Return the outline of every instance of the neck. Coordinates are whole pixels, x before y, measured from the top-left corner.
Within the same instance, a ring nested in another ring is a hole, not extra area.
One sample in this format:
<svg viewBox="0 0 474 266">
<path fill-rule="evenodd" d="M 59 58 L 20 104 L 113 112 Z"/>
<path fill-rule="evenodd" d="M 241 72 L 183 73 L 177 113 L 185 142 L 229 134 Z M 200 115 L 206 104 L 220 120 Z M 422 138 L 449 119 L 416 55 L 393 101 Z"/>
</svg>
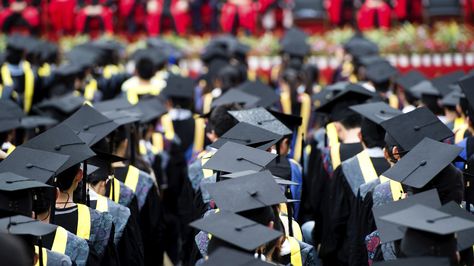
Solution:
<svg viewBox="0 0 474 266">
<path fill-rule="evenodd" d="M 48 212 L 39 214 L 37 215 L 36 220 L 41 221 L 45 223 L 50 223 L 50 213 L 51 213 L 49 210 Z"/>
<path fill-rule="evenodd" d="M 360 128 L 354 128 L 352 129 L 345 129 L 340 133 L 342 133 L 340 137 L 343 143 L 347 144 L 352 143 L 356 143 L 360 142 L 359 136 L 360 130 Z"/>
<path fill-rule="evenodd" d="M 58 198 L 56 202 L 56 208 L 63 208 L 75 206 L 75 204 L 73 201 L 73 196 L 74 190 L 75 189 L 71 188 L 65 191 L 61 192 L 60 191 Z"/>
</svg>

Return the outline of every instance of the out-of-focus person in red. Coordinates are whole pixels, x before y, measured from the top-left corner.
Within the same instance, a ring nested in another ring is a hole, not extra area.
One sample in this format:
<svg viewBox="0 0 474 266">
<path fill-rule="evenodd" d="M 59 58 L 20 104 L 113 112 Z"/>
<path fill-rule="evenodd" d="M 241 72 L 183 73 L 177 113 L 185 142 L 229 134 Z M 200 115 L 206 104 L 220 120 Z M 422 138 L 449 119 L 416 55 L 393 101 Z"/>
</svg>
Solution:
<svg viewBox="0 0 474 266">
<path fill-rule="evenodd" d="M 3 7 L 0 13 L 0 23 L 3 34 L 4 33 L 20 32 L 33 34 L 37 34 L 39 30 L 40 21 L 39 12 L 35 4 L 40 4 L 32 1 L 14 0 L 7 0 L 2 2 Z"/>
<path fill-rule="evenodd" d="M 148 1 L 144 0 L 118 0 L 118 12 L 117 12 L 119 19 L 119 26 L 121 30 L 125 30 L 129 34 L 134 34 L 145 27 L 146 15 L 146 6 Z"/>
<path fill-rule="evenodd" d="M 175 31 L 180 35 L 185 35 L 190 25 L 189 8 L 189 4 L 187 0 L 152 0 L 147 2 L 147 12 L 146 25 L 149 35 L 153 36 L 157 36 L 162 30 L 164 22 L 168 19 L 173 25 Z"/>
<path fill-rule="evenodd" d="M 394 11 L 396 16 L 399 21 L 411 21 L 409 22 L 418 21 L 422 21 L 422 15 L 423 9 L 422 0 L 393 0 Z M 473 1 L 471 0 L 466 0 L 469 1 Z"/>
<path fill-rule="evenodd" d="M 339 25 L 339 26 L 353 22 L 355 6 L 354 4 L 354 0 L 324 0 L 324 5 L 328 12 L 328 17 L 331 24 Z"/>
<path fill-rule="evenodd" d="M 293 19 L 292 8 L 294 4 L 292 0 L 259 0 L 259 13 L 262 14 L 262 25 L 265 30 L 273 30 L 277 23 L 277 13 L 280 9 L 282 13 L 282 24 L 284 28 L 291 28 L 293 24 Z"/>
<path fill-rule="evenodd" d="M 256 30 L 257 20 L 258 3 L 255 3 L 251 0 L 227 0 L 222 6 L 221 10 L 220 21 L 221 28 L 223 32 L 230 33 L 236 33 L 240 27 L 248 33 L 255 33 Z"/>
<path fill-rule="evenodd" d="M 71 34 L 75 33 L 75 18 L 77 9 L 76 8 L 76 0 L 50 0 L 48 4 L 48 17 L 53 31 L 59 34 Z"/>
<path fill-rule="evenodd" d="M 365 31 L 363 30 L 368 30 L 376 28 L 389 29 L 391 22 L 391 11 L 390 7 L 387 3 L 382 0 L 366 0 L 362 5 L 357 15 L 357 24 L 360 30 Z"/>
<path fill-rule="evenodd" d="M 76 17 L 76 29 L 77 33 L 89 33 L 93 30 L 98 29 L 109 34 L 113 34 L 114 30 L 113 23 L 113 13 L 110 7 L 112 4 L 110 0 L 78 0 L 79 10 Z"/>
</svg>

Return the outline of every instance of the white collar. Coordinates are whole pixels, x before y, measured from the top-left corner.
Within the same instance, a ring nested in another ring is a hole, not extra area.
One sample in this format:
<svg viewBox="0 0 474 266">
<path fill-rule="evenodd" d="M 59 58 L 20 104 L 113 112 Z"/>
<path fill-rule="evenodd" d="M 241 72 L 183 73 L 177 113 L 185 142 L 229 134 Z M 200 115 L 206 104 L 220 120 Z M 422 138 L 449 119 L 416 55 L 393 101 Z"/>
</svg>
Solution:
<svg viewBox="0 0 474 266">
<path fill-rule="evenodd" d="M 190 110 L 184 109 L 180 109 L 174 108 L 170 110 L 169 111 L 168 113 L 172 121 L 173 120 L 185 120 L 191 117 L 192 117 L 192 113 Z"/>
<path fill-rule="evenodd" d="M 366 151 L 369 156 L 369 157 L 376 158 L 382 158 L 384 157 L 384 153 L 382 149 L 383 148 L 377 147 L 373 147 L 375 148 L 367 148 Z"/>
</svg>

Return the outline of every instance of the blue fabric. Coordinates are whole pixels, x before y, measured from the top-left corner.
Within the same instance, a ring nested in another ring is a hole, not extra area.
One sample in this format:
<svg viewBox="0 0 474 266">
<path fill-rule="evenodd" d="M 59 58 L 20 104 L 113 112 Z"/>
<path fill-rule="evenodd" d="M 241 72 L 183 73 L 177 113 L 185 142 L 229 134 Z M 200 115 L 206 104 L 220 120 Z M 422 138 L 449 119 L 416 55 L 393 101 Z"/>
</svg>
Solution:
<svg viewBox="0 0 474 266">
<path fill-rule="evenodd" d="M 291 171 L 291 181 L 298 183 L 299 185 L 291 185 L 290 188 L 293 198 L 297 200 L 301 200 L 301 196 L 302 188 L 301 184 L 302 184 L 303 180 L 302 179 L 302 170 L 300 165 L 295 161 L 290 159 Z M 294 205 L 294 211 L 293 216 L 296 220 L 297 219 L 299 211 L 300 203 L 301 202 L 296 202 L 292 205 Z"/>
<path fill-rule="evenodd" d="M 462 148 L 463 148 L 459 156 L 465 160 L 467 160 L 467 151 L 466 147 L 467 143 L 467 137 L 460 142 L 456 144 L 458 146 Z M 455 162 L 454 164 L 456 168 L 460 169 L 462 171 L 464 170 L 465 164 L 464 162 Z"/>
</svg>

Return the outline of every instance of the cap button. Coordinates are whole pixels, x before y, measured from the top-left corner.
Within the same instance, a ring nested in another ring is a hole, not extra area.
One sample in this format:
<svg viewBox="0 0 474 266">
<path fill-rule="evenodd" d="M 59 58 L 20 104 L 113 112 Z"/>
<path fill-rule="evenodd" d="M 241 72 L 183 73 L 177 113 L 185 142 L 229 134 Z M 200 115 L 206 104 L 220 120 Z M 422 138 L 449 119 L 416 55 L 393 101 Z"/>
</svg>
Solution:
<svg viewBox="0 0 474 266">
<path fill-rule="evenodd" d="M 90 128 L 90 126 L 85 126 L 83 127 L 84 131 L 88 131 Z"/>
<path fill-rule="evenodd" d="M 251 143 L 251 140 L 250 139 L 246 139 L 245 142 L 247 143 Z"/>
<path fill-rule="evenodd" d="M 33 166 L 33 164 L 29 163 L 28 162 L 25 166 L 27 167 L 25 168 L 32 168 Z"/>
<path fill-rule="evenodd" d="M 57 145 L 53 148 L 57 151 L 59 151 L 61 148 L 61 146 L 59 145 Z"/>
<path fill-rule="evenodd" d="M 256 190 L 252 190 L 254 191 L 250 191 L 248 192 L 250 196 L 254 197 L 257 196 L 258 191 Z"/>
<path fill-rule="evenodd" d="M 424 166 L 428 163 L 426 162 L 428 161 L 425 160 L 421 161 L 419 165 L 422 166 Z"/>
<path fill-rule="evenodd" d="M 381 115 L 382 114 L 385 114 L 386 113 L 385 110 L 380 110 Z"/>
<path fill-rule="evenodd" d="M 419 126 L 415 126 L 414 129 L 415 131 L 419 131 L 420 129 L 420 127 Z"/>
</svg>

